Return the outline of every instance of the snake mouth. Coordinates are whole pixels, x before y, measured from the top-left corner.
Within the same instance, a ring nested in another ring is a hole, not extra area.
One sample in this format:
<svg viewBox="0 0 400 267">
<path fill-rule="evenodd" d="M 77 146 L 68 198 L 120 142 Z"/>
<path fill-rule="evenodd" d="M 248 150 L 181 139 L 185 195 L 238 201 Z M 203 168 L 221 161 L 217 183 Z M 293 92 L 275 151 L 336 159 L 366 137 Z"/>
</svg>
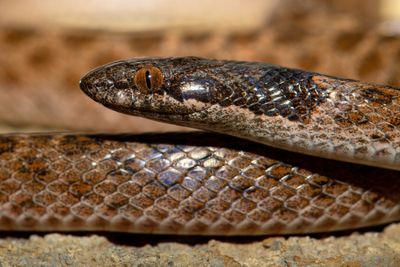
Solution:
<svg viewBox="0 0 400 267">
<path fill-rule="evenodd" d="M 136 109 L 127 109 L 125 113 L 136 116 L 159 120 L 166 122 L 174 123 L 175 120 L 183 120 L 185 116 L 189 116 L 196 112 L 176 113 L 178 112 L 168 111 L 162 111 L 164 112 L 158 111 L 153 111 L 142 109 L 134 108 Z"/>
<path fill-rule="evenodd" d="M 191 115 L 189 114 L 191 113 L 185 114 L 171 113 L 152 111 L 147 110 L 143 110 L 136 108 L 122 107 L 117 105 L 117 106 L 101 103 L 104 106 L 108 108 L 125 114 L 144 118 L 158 121 L 170 124 L 177 124 L 181 125 L 186 126 L 189 124 L 187 122 L 185 125 L 185 121 L 187 121 L 186 117 Z"/>
</svg>

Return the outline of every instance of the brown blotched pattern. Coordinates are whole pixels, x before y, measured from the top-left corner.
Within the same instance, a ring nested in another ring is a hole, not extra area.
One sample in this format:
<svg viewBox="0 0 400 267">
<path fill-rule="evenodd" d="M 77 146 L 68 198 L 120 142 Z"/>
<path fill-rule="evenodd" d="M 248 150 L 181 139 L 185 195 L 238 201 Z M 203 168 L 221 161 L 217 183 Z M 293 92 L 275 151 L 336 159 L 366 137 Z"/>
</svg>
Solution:
<svg viewBox="0 0 400 267">
<path fill-rule="evenodd" d="M 295 167 L 272 159 L 279 156 L 296 163 L 292 154 L 248 142 L 227 137 L 223 137 L 231 148 L 222 148 L 217 145 L 219 135 L 198 134 L 130 136 L 46 135 L 10 135 L 0 137 L 0 230 L 7 230 L 86 231 L 95 230 L 138 232 L 142 233 L 239 235 L 317 232 L 355 228 L 393 221 L 400 218 L 400 200 L 395 193 L 400 190 L 400 183 L 397 172 L 341 163 L 335 163 L 320 169 L 322 159 L 308 159 L 312 164 Z M 385 176 L 386 183 L 375 177 L 378 173 Z M 203 144 L 215 144 L 211 147 Z"/>
</svg>

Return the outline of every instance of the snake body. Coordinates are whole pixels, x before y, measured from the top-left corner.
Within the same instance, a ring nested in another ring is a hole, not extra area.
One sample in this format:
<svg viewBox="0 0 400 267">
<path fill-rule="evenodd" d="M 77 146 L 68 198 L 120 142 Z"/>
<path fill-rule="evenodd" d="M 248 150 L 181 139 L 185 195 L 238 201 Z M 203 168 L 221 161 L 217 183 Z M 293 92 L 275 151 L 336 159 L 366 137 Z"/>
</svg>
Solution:
<svg viewBox="0 0 400 267">
<path fill-rule="evenodd" d="M 147 117 L 153 119 L 232 135 L 297 152 L 392 169 L 400 170 L 400 91 L 396 88 L 331 77 L 325 75 L 254 62 L 221 61 L 190 57 L 182 58 L 151 59 L 137 59 L 112 63 L 95 70 L 82 79 L 81 87 L 90 97 L 108 107 L 120 112 Z M 145 81 L 146 71 L 153 80 Z"/>
<path fill-rule="evenodd" d="M 0 228 L 4 230 L 98 230 L 148 233 L 234 235 L 324 232 L 369 226 L 400 220 L 400 116 L 399 89 L 389 86 L 377 85 L 260 63 L 211 60 L 191 57 L 137 59 L 115 62 L 94 70 L 83 77 L 80 84 L 83 91 L 97 102 L 121 112 L 237 136 L 251 141 L 215 134 L 197 133 L 131 136 L 80 135 L 57 134 L 53 135 L 8 135 L 0 137 Z"/>
</svg>

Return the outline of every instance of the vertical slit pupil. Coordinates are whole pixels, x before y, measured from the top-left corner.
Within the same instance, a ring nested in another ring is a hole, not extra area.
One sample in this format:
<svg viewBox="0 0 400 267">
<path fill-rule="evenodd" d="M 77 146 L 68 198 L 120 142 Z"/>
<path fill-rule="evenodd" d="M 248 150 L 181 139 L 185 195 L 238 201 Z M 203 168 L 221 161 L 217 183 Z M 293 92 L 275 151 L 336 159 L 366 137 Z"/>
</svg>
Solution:
<svg viewBox="0 0 400 267">
<path fill-rule="evenodd" d="M 146 85 L 148 89 L 151 89 L 151 75 L 150 71 L 146 70 L 145 75 Z"/>
</svg>

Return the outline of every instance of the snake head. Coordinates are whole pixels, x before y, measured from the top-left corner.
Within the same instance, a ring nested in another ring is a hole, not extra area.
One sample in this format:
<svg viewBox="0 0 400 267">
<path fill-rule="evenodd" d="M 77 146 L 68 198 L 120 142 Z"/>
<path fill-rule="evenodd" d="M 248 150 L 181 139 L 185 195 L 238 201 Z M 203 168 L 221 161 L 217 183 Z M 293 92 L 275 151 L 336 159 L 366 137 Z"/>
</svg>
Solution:
<svg viewBox="0 0 400 267">
<path fill-rule="evenodd" d="M 93 70 L 83 77 L 80 82 L 81 89 L 91 98 L 107 107 L 122 113 L 144 116 L 153 119 L 164 121 L 168 121 L 172 118 L 179 121 L 179 118 L 198 112 L 203 112 L 213 104 L 213 94 L 217 88 L 221 86 L 218 80 L 207 75 L 207 69 L 211 67 L 210 61 L 194 57 L 187 57 L 183 58 L 141 58 L 115 62 L 105 65 Z M 218 61 L 211 64 L 217 65 Z"/>
</svg>

